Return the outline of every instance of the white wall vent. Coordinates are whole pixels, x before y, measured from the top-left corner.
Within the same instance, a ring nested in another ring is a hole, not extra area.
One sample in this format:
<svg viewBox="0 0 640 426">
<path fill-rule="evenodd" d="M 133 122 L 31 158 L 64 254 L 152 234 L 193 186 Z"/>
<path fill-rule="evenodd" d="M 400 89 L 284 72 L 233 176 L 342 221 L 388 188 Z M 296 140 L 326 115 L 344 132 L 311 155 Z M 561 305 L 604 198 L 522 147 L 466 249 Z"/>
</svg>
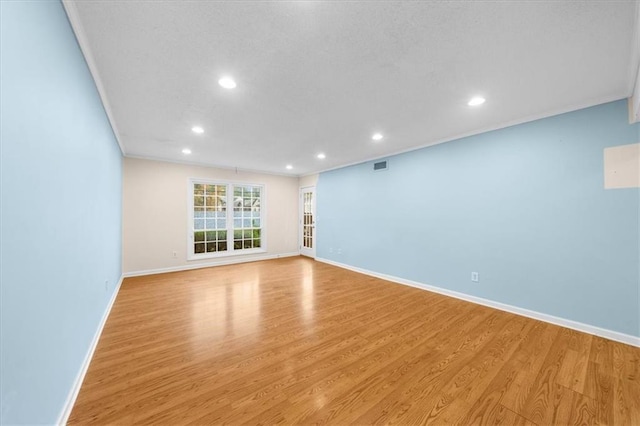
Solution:
<svg viewBox="0 0 640 426">
<path fill-rule="evenodd" d="M 387 160 L 382 161 L 378 162 L 377 162 L 373 164 L 373 170 L 376 171 L 380 171 L 385 170 L 388 168 L 388 164 Z"/>
</svg>

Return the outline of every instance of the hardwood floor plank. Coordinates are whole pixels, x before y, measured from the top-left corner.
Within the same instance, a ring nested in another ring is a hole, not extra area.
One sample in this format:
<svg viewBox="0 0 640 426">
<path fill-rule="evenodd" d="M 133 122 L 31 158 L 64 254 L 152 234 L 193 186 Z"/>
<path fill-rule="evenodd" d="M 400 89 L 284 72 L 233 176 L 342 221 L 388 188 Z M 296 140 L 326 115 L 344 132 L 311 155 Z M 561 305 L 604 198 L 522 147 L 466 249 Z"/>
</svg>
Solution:
<svg viewBox="0 0 640 426">
<path fill-rule="evenodd" d="M 387 368 L 380 370 L 339 397 L 340 405 L 331 414 L 328 418 L 311 417 L 302 421 L 312 423 L 319 422 L 324 423 L 331 422 L 337 417 L 358 423 L 368 423 L 366 411 L 371 412 L 371 408 L 366 406 L 374 405 L 374 411 L 378 411 L 383 407 L 388 407 L 390 401 L 402 400 L 407 402 L 409 397 L 416 399 L 418 404 L 455 375 L 458 369 L 475 356 L 478 349 L 488 344 L 506 324 L 495 320 L 491 315 L 469 331 L 467 337 L 461 340 L 458 346 L 451 352 L 435 351 L 431 353 L 426 352 L 415 354 L 410 354 L 391 364 Z M 403 422 L 405 419 L 393 419 L 397 421 Z M 377 383 L 383 383 L 380 387 Z M 397 414 L 391 411 L 391 415 Z M 376 412 L 375 416 L 380 417 Z"/>
<path fill-rule="evenodd" d="M 433 350 L 431 340 L 436 339 L 438 335 L 445 332 L 445 330 L 437 330 L 417 323 L 415 327 L 400 333 L 393 331 L 389 334 L 379 335 L 377 340 L 371 342 L 370 347 L 374 349 L 372 352 L 360 358 L 355 362 L 338 369 L 331 375 L 319 377 L 315 376 L 299 381 L 284 390 L 290 395 L 292 402 L 298 405 L 304 405 L 312 399 L 316 402 L 323 401 L 322 406 L 316 408 L 319 410 L 334 400 L 339 400 L 341 395 L 349 390 L 357 383 L 376 375 L 393 362 L 411 353 L 429 351 L 436 356 L 440 351 Z M 461 325 L 471 326 L 464 314 L 457 314 Z M 305 416 L 316 410 L 312 408 Z M 449 337 L 454 339 L 456 335 Z M 424 345 L 423 349 L 420 345 Z"/>
<path fill-rule="evenodd" d="M 561 385 L 580 393 L 584 393 L 588 365 L 591 348 L 592 336 L 571 330 L 568 349 L 564 359 L 560 370 L 558 374 L 557 382 Z"/>
<path fill-rule="evenodd" d="M 516 345 L 504 345 L 505 341 L 519 339 L 524 326 L 529 327 L 533 325 L 524 319 L 512 318 L 505 317 L 504 322 L 500 324 L 501 330 L 492 334 L 491 340 L 480 350 L 474 350 L 469 358 L 459 358 L 457 366 L 453 363 L 448 371 L 441 374 L 436 374 L 432 371 L 427 372 L 423 378 L 415 378 L 404 383 L 361 418 L 357 422 L 367 423 L 370 418 L 388 418 L 389 422 L 414 423 L 421 423 L 433 421 L 438 421 L 438 416 L 442 415 L 448 418 L 451 410 L 459 411 L 455 405 L 462 401 L 468 402 L 475 399 L 487 387 L 499 370 L 502 362 L 498 361 L 506 354 L 500 352 L 504 346 L 510 351 L 516 350 Z M 409 414 L 395 411 L 390 408 L 398 400 L 403 400 L 406 406 L 414 408 Z M 424 381 L 427 376 L 430 380 Z M 422 407 L 421 411 L 415 408 Z M 383 417 L 382 411 L 386 413 Z"/>
<path fill-rule="evenodd" d="M 500 403 L 507 408 L 516 413 L 522 414 L 526 403 L 531 393 L 540 370 L 561 328 L 540 322 L 537 322 L 530 334 L 525 337 L 526 341 L 523 341 L 516 353 L 514 362 L 519 366 L 507 392 L 502 397 Z"/>
<path fill-rule="evenodd" d="M 640 374 L 640 350 L 626 345 L 615 345 L 613 349 L 613 423 L 618 424 L 626 424 L 635 425 L 640 424 L 640 384 L 639 380 Z"/>
<path fill-rule="evenodd" d="M 640 424 L 640 349 L 515 315 L 370 277 L 301 257 L 202 269 L 126 279 L 113 307 L 72 412 L 68 424 L 162 425 L 205 424 L 503 424 Z"/>
<path fill-rule="evenodd" d="M 578 392 L 571 391 L 573 398 L 571 408 L 569 411 L 569 417 L 566 424 L 573 425 L 589 425 L 598 423 L 598 402 Z"/>
<path fill-rule="evenodd" d="M 561 330 L 554 341 L 550 350 L 539 369 L 531 388 L 531 390 L 521 411 L 515 411 L 538 424 L 548 424 L 552 420 L 548 418 L 549 413 L 546 408 L 554 407 L 558 396 L 564 395 L 563 388 L 556 384 L 556 378 L 563 362 L 568 346 L 567 337 L 570 330 Z"/>
<path fill-rule="evenodd" d="M 512 351 L 505 361 L 496 365 L 496 371 L 490 376 L 492 380 L 488 384 L 476 387 L 476 380 L 471 382 L 462 394 L 469 403 L 469 408 L 460 418 L 460 424 L 490 423 L 494 417 L 501 418 L 495 410 L 503 411 L 503 409 L 514 412 L 501 404 L 507 395 L 518 392 L 519 388 L 514 386 L 515 380 L 522 377 L 521 373 L 526 371 L 526 360 L 519 356 L 518 353 L 525 353 L 538 344 L 535 338 L 541 330 L 541 327 L 535 327 L 536 324 L 529 323 L 527 328 L 520 336 L 520 345 L 511 345 Z M 519 418 L 521 416 L 515 413 Z"/>
<path fill-rule="evenodd" d="M 515 413 L 502 405 L 498 404 L 490 410 L 485 418 L 479 418 L 477 422 L 469 423 L 470 424 L 483 424 L 494 425 L 517 426 L 538 426 L 526 418 Z"/>
</svg>

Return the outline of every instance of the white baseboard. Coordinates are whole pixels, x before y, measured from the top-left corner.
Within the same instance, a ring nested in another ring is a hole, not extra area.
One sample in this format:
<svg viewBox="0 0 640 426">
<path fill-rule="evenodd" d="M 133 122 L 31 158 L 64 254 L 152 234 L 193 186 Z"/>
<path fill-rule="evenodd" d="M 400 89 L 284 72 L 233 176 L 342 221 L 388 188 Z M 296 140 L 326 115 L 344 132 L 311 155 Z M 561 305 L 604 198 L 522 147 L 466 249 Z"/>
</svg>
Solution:
<svg viewBox="0 0 640 426">
<path fill-rule="evenodd" d="M 453 291 L 418 282 L 380 273 L 317 257 L 317 261 L 389 281 L 433 292 L 504 311 L 530 318 L 553 324 L 605 338 L 637 347 L 640 347 L 640 337 L 630 335 L 550 315 L 482 298 Z"/>
<path fill-rule="evenodd" d="M 197 263 L 189 265 L 181 265 L 173 267 L 162 268 L 146 270 L 127 272 L 123 274 L 124 278 L 174 272 L 219 266 L 242 263 L 275 259 L 280 258 L 296 256 L 300 256 L 300 252 L 290 252 L 287 253 L 260 255 L 236 257 L 224 257 L 212 262 L 202 263 Z"/>
<path fill-rule="evenodd" d="M 105 325 L 120 289 L 124 276 L 121 276 L 116 286 L 98 327 L 95 333 L 91 344 L 69 394 L 66 401 L 63 409 L 56 423 L 58 425 L 66 425 L 78 395 L 85 376 Z"/>
</svg>

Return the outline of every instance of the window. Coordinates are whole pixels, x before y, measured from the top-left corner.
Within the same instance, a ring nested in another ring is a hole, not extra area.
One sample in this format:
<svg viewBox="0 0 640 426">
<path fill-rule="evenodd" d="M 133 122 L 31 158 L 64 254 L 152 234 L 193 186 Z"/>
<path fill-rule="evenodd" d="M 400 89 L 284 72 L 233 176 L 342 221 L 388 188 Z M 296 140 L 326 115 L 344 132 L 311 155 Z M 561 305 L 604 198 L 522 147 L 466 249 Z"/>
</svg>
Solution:
<svg viewBox="0 0 640 426">
<path fill-rule="evenodd" d="M 264 224 L 262 206 L 264 195 L 264 186 L 254 184 L 237 184 L 191 180 L 190 185 L 191 190 L 190 217 L 190 259 L 194 259 L 265 251 L 264 236 Z"/>
</svg>

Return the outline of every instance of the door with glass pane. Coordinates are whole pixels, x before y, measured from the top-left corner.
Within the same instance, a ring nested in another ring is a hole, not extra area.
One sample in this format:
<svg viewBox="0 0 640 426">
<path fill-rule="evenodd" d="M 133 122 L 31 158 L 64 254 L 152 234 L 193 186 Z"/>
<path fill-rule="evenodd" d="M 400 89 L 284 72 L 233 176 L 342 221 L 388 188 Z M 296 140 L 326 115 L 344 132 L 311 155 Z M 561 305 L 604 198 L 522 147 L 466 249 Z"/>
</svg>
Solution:
<svg viewBox="0 0 640 426">
<path fill-rule="evenodd" d="M 315 258 L 316 249 L 315 232 L 315 187 L 300 188 L 300 253 L 303 255 Z"/>
</svg>

